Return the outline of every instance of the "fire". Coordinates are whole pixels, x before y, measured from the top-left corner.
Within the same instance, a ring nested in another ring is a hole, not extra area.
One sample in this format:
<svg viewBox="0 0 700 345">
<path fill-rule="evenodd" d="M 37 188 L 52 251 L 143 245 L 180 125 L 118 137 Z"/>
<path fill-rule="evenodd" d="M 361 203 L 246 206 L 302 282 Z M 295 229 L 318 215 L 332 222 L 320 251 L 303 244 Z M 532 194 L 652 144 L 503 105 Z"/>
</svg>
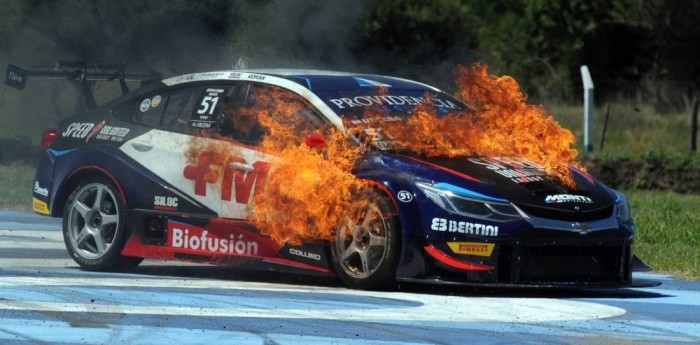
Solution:
<svg viewBox="0 0 700 345">
<path fill-rule="evenodd" d="M 577 151 L 572 147 L 575 143 L 575 137 L 569 130 L 562 128 L 542 106 L 528 104 L 516 81 L 509 76 L 497 77 L 489 75 L 486 66 L 478 64 L 468 68 L 459 66 L 456 97 L 466 101 L 471 108 L 446 116 L 439 116 L 435 108 L 428 103 L 423 103 L 416 108 L 412 116 L 400 121 L 381 121 L 387 115 L 370 110 L 364 115 L 365 119 L 382 122 L 380 125 L 400 146 L 428 156 L 488 156 L 517 157 L 529 160 L 543 167 L 547 172 L 561 180 L 563 184 L 571 188 L 577 187 L 569 169 L 570 164 L 584 170 L 576 161 Z"/>
<path fill-rule="evenodd" d="M 351 172 L 354 162 L 360 157 L 362 148 L 353 145 L 341 131 L 314 122 L 307 107 L 294 96 L 276 89 L 271 89 L 267 92 L 256 94 L 256 104 L 261 106 L 252 108 L 258 114 L 257 119 L 267 134 L 261 144 L 263 150 L 275 153 L 278 158 L 273 162 L 272 171 L 267 182 L 265 193 L 257 194 L 253 201 L 254 213 L 250 213 L 250 220 L 260 231 L 279 243 L 298 244 L 305 241 L 320 239 L 330 240 L 341 220 L 351 208 L 363 207 L 353 202 L 358 199 L 365 200 L 370 191 L 367 183 L 356 178 Z M 326 145 L 322 148 L 306 146 L 305 139 L 312 134 L 326 139 Z"/>
<path fill-rule="evenodd" d="M 580 167 L 575 161 L 578 152 L 572 148 L 576 140 L 571 132 L 559 126 L 543 107 L 528 104 L 517 83 L 513 78 L 491 76 L 484 65 L 475 65 L 468 68 L 460 67 L 457 72 L 457 97 L 467 102 L 471 107 L 445 117 L 440 116 L 433 105 L 427 102 L 416 107 L 412 116 L 388 120 L 387 113 L 370 108 L 364 116 L 370 123 L 352 127 L 346 133 L 339 129 L 331 128 L 312 115 L 311 109 L 296 96 L 272 87 L 262 87 L 252 96 L 255 104 L 240 107 L 229 115 L 243 136 L 256 133 L 265 135 L 263 141 L 257 144 L 256 150 L 274 155 L 262 187 L 256 184 L 247 219 L 264 234 L 281 244 L 287 243 L 294 244 L 316 240 L 330 240 L 345 217 L 363 217 L 373 194 L 372 185 L 355 177 L 351 171 L 365 149 L 347 138 L 358 134 L 387 135 L 401 146 L 428 156 L 494 156 L 523 158 L 538 164 L 569 187 L 576 187 L 569 169 L 570 164 Z M 220 141 L 193 139 L 187 153 L 188 163 L 207 158 L 216 166 L 226 166 L 245 143 L 238 143 L 227 137 L 219 137 Z M 214 169 L 204 177 L 207 183 L 221 184 L 225 172 Z M 306 144 L 308 138 L 316 138 L 315 144 Z M 317 144 L 320 137 L 325 138 L 325 145 Z M 375 121 L 382 121 L 378 129 Z M 389 93 L 385 88 L 380 93 Z"/>
<path fill-rule="evenodd" d="M 267 88 L 262 92 L 254 93 L 254 106 L 238 108 L 226 115 L 232 117 L 233 123 L 244 123 L 236 129 L 246 135 L 255 130 L 262 130 L 265 134 L 263 141 L 258 146 L 259 151 L 273 153 L 275 157 L 271 162 L 270 172 L 265 181 L 264 191 L 256 190 L 247 219 L 264 234 L 281 244 L 289 243 L 294 245 L 313 240 L 330 240 L 343 217 L 360 217 L 369 200 L 371 189 L 367 182 L 357 178 L 350 172 L 355 162 L 361 156 L 363 149 L 349 140 L 346 134 L 337 129 L 324 126 L 310 114 L 310 109 L 296 97 L 274 88 Z M 197 164 L 197 160 L 206 159 L 215 166 L 223 167 L 231 162 L 241 144 L 228 137 L 218 136 L 219 142 L 197 138 L 192 139 L 186 154 L 189 164 Z M 220 188 L 223 174 L 222 169 L 212 170 L 206 177 L 206 181 Z M 311 147 L 306 144 L 306 137 L 314 135 L 325 139 L 324 147 Z"/>
</svg>

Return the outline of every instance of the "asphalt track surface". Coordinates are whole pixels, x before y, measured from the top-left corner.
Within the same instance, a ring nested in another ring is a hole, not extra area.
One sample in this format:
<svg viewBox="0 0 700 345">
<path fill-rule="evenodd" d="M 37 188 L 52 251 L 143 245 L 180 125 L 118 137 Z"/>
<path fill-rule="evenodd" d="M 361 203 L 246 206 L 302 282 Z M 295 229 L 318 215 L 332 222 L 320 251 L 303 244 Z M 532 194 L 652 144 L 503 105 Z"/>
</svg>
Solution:
<svg viewBox="0 0 700 345">
<path fill-rule="evenodd" d="M 635 275 L 635 278 L 659 280 L 664 284 L 653 288 L 606 290 L 498 289 L 441 287 L 403 285 L 391 292 L 371 292 L 346 289 L 334 280 L 256 272 L 242 272 L 227 268 L 147 260 L 133 273 L 97 273 L 81 271 L 65 252 L 59 220 L 26 213 L 0 211 L 0 344 L 305 344 L 323 344 L 700 344 L 700 282 L 679 281 L 667 276 L 652 274 Z"/>
</svg>

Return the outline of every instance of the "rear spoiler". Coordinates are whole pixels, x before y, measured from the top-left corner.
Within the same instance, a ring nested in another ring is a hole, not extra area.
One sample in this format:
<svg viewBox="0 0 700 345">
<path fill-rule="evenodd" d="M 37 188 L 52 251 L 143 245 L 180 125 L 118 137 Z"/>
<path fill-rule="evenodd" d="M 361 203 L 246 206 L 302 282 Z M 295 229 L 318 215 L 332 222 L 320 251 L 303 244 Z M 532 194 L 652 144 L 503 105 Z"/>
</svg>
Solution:
<svg viewBox="0 0 700 345">
<path fill-rule="evenodd" d="M 27 78 L 65 79 L 79 82 L 85 98 L 88 108 L 96 108 L 96 103 L 88 81 L 119 81 L 121 89 L 124 94 L 130 91 L 125 81 L 141 81 L 142 84 L 162 79 L 162 74 L 149 70 L 139 69 L 122 63 L 118 64 L 88 64 L 82 61 L 72 61 L 70 62 L 59 62 L 54 65 L 49 67 L 37 66 L 25 67 L 8 63 L 5 80 L 5 84 L 11 87 L 21 90 L 25 87 Z"/>
</svg>

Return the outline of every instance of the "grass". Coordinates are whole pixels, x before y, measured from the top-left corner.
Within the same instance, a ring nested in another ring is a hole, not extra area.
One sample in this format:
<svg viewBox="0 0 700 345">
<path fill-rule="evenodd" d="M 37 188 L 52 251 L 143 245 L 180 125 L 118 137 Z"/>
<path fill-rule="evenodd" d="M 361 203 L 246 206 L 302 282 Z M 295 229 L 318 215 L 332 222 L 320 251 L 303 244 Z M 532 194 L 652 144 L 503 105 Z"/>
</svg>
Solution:
<svg viewBox="0 0 700 345">
<path fill-rule="evenodd" d="M 638 228 L 635 249 L 636 254 L 655 271 L 669 273 L 679 277 L 691 279 L 700 279 L 700 211 L 700 195 L 683 195 L 667 192 L 637 191 L 626 191 L 629 200 L 633 217 Z"/>
<path fill-rule="evenodd" d="M 647 107 L 636 110 L 632 105 L 618 104 L 612 104 L 608 124 L 603 151 L 619 153 L 639 153 L 652 151 L 663 152 L 687 152 L 690 148 L 690 113 L 679 112 L 667 114 L 659 114 Z M 556 105 L 543 104 L 563 127 L 571 130 L 577 138 L 577 149 L 583 154 L 583 113 L 582 106 Z M 601 140 L 606 107 L 597 107 L 594 112 L 593 138 L 594 152 L 601 152 Z"/>
<path fill-rule="evenodd" d="M 8 209 L 24 211 L 30 211 L 32 208 L 32 192 L 35 168 L 33 166 L 21 164 L 15 165 L 0 165 L 0 209 Z"/>
</svg>

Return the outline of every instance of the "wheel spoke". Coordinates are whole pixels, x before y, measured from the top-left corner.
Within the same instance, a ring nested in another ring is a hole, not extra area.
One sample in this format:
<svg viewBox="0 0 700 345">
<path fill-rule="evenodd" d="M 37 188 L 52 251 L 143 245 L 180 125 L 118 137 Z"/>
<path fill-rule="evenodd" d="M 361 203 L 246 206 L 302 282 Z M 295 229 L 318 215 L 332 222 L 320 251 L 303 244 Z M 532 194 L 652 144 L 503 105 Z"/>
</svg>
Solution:
<svg viewBox="0 0 700 345">
<path fill-rule="evenodd" d="M 95 200 L 93 204 L 93 209 L 95 209 L 100 210 L 103 202 L 104 194 L 104 187 L 100 186 L 96 186 L 96 193 Z"/>
<path fill-rule="evenodd" d="M 108 226 L 113 224 L 117 224 L 118 220 L 118 216 L 116 215 L 112 215 L 101 213 L 102 221 L 102 226 L 101 228 L 103 229 Z"/>
<path fill-rule="evenodd" d="M 351 256 L 359 251 L 355 241 L 353 240 L 351 243 L 345 250 L 341 255 L 341 261 L 345 261 Z"/>
<path fill-rule="evenodd" d="M 359 226 L 363 229 L 368 229 L 369 226 L 373 220 L 375 220 L 378 215 L 379 215 L 377 210 L 376 209 L 372 207 L 368 207 L 364 218 L 361 225 Z"/>
<path fill-rule="evenodd" d="M 97 253 L 101 255 L 105 252 L 106 248 L 106 245 L 100 233 L 98 233 L 93 235 L 94 240 Z"/>
<path fill-rule="evenodd" d="M 76 200 L 74 205 L 74 209 L 84 218 L 82 219 L 86 219 L 87 215 L 87 213 L 91 210 L 90 207 L 89 207 L 82 202 L 78 200 Z"/>
<path fill-rule="evenodd" d="M 360 258 L 363 273 L 367 274 L 370 272 L 368 255 L 367 251 L 363 251 L 358 253 Z"/>
<path fill-rule="evenodd" d="M 382 247 L 386 246 L 386 237 L 375 234 L 370 232 L 369 234 L 370 236 L 369 246 L 372 247 Z"/>
<path fill-rule="evenodd" d="M 81 230 L 77 235 L 75 239 L 75 243 L 76 247 L 80 248 L 84 245 L 86 240 L 91 236 L 88 229 L 84 226 Z"/>
<path fill-rule="evenodd" d="M 347 217 L 346 223 L 346 227 L 345 227 L 351 234 L 353 238 L 353 240 L 357 240 L 362 234 L 362 229 L 349 217 Z M 344 236 L 345 234 L 346 233 L 341 234 Z"/>
</svg>

